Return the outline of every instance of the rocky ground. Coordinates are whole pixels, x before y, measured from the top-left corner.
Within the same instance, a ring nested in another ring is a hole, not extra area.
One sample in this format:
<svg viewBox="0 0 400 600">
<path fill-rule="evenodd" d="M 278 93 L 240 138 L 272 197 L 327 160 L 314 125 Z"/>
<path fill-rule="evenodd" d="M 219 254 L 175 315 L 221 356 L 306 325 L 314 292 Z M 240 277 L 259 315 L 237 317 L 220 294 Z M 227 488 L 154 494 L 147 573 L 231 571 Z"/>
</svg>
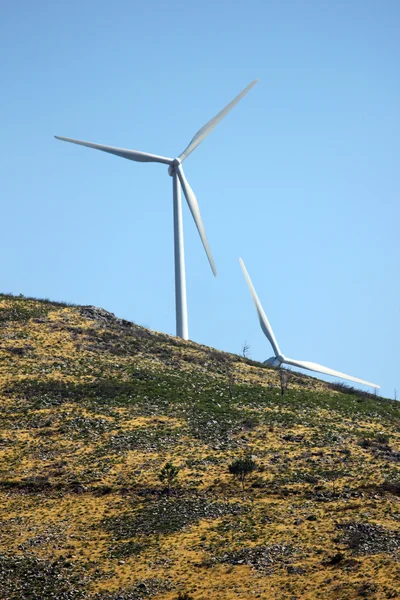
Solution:
<svg viewBox="0 0 400 600">
<path fill-rule="evenodd" d="M 287 389 L 282 389 L 279 374 L 259 363 L 150 331 L 95 308 L 0 296 L 0 599 L 131 599 L 154 598 L 158 600 L 304 599 L 400 598 L 400 404 L 298 374 L 288 374 Z M 227 469 L 233 460 L 249 455 L 256 467 L 242 485 Z M 168 461 L 180 469 L 169 487 L 158 476 Z"/>
</svg>

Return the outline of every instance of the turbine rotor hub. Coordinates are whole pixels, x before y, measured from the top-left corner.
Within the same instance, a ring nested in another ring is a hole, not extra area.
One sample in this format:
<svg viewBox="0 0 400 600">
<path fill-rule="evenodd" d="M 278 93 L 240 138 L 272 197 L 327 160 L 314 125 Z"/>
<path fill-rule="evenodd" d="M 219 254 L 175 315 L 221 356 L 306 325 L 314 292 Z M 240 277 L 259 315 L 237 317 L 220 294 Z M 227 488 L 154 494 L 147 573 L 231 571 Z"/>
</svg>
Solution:
<svg viewBox="0 0 400 600">
<path fill-rule="evenodd" d="M 182 164 L 182 161 L 178 158 L 176 158 L 173 160 L 173 164 L 168 167 L 168 174 L 172 177 L 174 173 L 175 171 L 176 173 L 176 167 Z"/>
</svg>

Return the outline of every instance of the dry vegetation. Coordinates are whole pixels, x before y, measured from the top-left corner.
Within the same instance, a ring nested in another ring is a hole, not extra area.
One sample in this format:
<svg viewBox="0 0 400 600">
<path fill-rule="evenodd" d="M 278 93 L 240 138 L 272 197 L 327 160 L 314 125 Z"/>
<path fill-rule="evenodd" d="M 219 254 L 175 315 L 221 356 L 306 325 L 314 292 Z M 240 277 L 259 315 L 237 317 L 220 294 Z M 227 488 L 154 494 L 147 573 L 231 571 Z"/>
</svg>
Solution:
<svg viewBox="0 0 400 600">
<path fill-rule="evenodd" d="M 272 600 L 372 598 L 376 600 L 400 597 L 400 404 L 324 383 L 317 379 L 293 374 L 283 397 L 277 373 L 255 362 L 150 331 L 92 307 L 78 307 L 0 295 L 0 514 L 0 599 L 92 599 L 223 600 L 257 598 Z M 250 455 L 258 467 L 246 479 L 244 490 L 228 469 L 230 462 Z M 169 491 L 158 476 L 168 460 L 181 469 Z"/>
</svg>

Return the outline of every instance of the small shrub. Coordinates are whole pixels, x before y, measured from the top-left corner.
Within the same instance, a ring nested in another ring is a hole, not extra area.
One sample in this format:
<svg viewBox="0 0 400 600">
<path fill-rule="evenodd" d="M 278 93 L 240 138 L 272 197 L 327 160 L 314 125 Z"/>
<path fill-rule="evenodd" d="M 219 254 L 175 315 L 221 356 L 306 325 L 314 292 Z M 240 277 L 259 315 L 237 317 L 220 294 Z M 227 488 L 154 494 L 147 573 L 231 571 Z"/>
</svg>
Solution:
<svg viewBox="0 0 400 600">
<path fill-rule="evenodd" d="M 256 418 L 252 416 L 248 416 L 244 418 L 242 422 L 242 426 L 244 429 L 248 429 L 251 430 L 257 427 L 258 423 Z"/>
<path fill-rule="evenodd" d="M 167 462 L 161 470 L 158 476 L 161 482 L 166 484 L 167 489 L 169 492 L 172 486 L 176 483 L 178 478 L 180 467 L 176 466 L 171 462 Z"/>
<path fill-rule="evenodd" d="M 345 556 L 343 553 L 339 552 L 331 556 L 325 561 L 322 563 L 325 565 L 336 565 L 343 561 L 345 557 Z"/>
<path fill-rule="evenodd" d="M 193 600 L 193 597 L 191 596 L 186 592 L 179 592 L 179 593 L 176 600 Z"/>
<path fill-rule="evenodd" d="M 367 438 L 365 438 L 361 440 L 360 439 L 359 444 L 360 446 L 365 449 L 371 447 L 373 444 L 371 440 Z"/>
<path fill-rule="evenodd" d="M 373 447 L 386 446 L 388 445 L 390 439 L 388 435 L 382 433 L 378 433 L 375 437 L 374 439 L 364 438 L 359 441 L 359 445 L 363 448 L 365 449 Z"/>
<path fill-rule="evenodd" d="M 400 478 L 398 479 L 385 479 L 385 481 L 379 486 L 381 490 L 387 491 L 395 495 L 400 497 Z"/>
<path fill-rule="evenodd" d="M 375 438 L 376 442 L 383 445 L 387 445 L 389 443 L 390 439 L 391 438 L 387 435 L 382 433 L 378 433 Z"/>
</svg>

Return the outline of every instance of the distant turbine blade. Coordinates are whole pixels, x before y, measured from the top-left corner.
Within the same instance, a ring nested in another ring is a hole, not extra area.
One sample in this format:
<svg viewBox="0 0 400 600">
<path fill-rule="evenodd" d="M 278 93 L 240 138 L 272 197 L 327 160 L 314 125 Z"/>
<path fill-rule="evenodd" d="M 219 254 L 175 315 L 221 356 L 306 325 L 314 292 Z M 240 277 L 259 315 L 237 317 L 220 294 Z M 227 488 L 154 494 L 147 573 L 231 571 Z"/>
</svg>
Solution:
<svg viewBox="0 0 400 600">
<path fill-rule="evenodd" d="M 283 362 L 290 365 L 313 371 L 318 372 L 335 377 L 350 380 L 365 385 L 370 386 L 374 388 L 380 388 L 380 386 L 372 383 L 331 369 L 312 362 L 301 361 L 285 358 Z"/>
<path fill-rule="evenodd" d="M 252 82 L 221 111 L 197 132 L 187 147 L 178 158 L 183 162 L 191 153 L 211 132 L 216 126 L 230 111 L 247 93 L 258 81 L 258 78 Z"/>
<path fill-rule="evenodd" d="M 194 193 L 186 179 L 181 165 L 177 165 L 175 168 L 179 178 L 180 182 L 182 188 L 200 236 L 214 276 L 216 276 L 216 268 L 207 239 L 198 204 L 196 197 Z"/>
<path fill-rule="evenodd" d="M 173 159 L 138 151 L 125 149 L 109 146 L 89 142 L 63 137 L 59 136 L 55 136 L 56 139 L 99 150 L 109 153 L 131 160 L 141 162 L 154 162 L 172 165 L 173 163 Z"/>
<path fill-rule="evenodd" d="M 254 303 L 255 305 L 261 327 L 264 333 L 270 342 L 274 350 L 275 356 L 280 356 L 281 354 L 279 347 L 277 343 L 271 326 L 265 314 L 249 275 L 242 259 L 240 257 L 239 261 L 242 269 Z"/>
</svg>

